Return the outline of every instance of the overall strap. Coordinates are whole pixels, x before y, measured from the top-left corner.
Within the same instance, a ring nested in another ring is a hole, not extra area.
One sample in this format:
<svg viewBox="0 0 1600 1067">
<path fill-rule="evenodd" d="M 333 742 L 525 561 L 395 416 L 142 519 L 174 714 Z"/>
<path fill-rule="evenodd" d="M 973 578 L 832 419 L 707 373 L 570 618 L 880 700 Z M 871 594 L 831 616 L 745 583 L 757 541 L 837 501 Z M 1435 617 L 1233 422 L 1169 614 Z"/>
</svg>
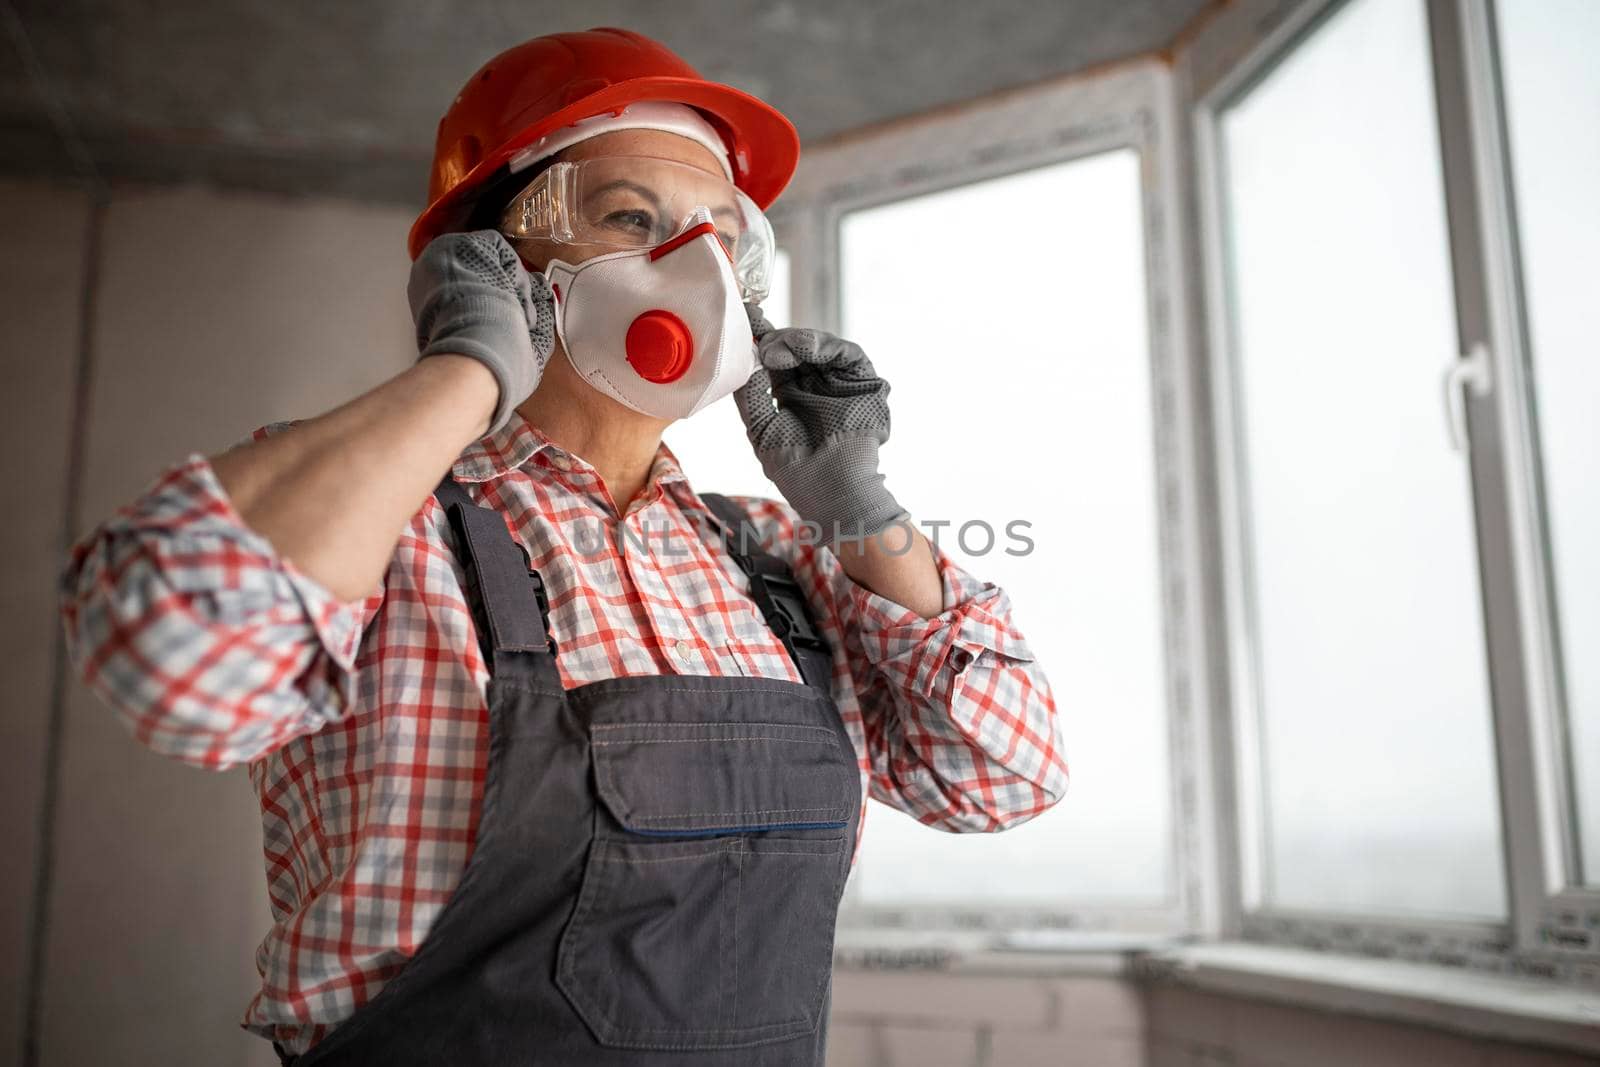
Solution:
<svg viewBox="0 0 1600 1067">
<path fill-rule="evenodd" d="M 727 497 L 716 493 L 699 493 L 700 497 L 711 510 L 722 533 L 730 555 L 749 579 L 751 594 L 768 625 L 783 644 L 807 683 L 828 696 L 831 692 L 832 659 L 830 646 L 814 625 L 809 606 L 790 568 L 783 560 L 760 548 L 744 512 Z"/>
<path fill-rule="evenodd" d="M 514 653 L 529 652 L 556 654 L 557 648 L 548 626 L 548 599 L 542 577 L 532 566 L 526 549 L 512 537 L 500 512 L 475 504 L 448 470 L 434 492 L 444 509 L 456 535 L 467 580 L 467 596 L 477 624 L 483 655 L 492 672 L 497 674 L 502 663 L 518 658 L 497 656 L 498 652 Z"/>
</svg>

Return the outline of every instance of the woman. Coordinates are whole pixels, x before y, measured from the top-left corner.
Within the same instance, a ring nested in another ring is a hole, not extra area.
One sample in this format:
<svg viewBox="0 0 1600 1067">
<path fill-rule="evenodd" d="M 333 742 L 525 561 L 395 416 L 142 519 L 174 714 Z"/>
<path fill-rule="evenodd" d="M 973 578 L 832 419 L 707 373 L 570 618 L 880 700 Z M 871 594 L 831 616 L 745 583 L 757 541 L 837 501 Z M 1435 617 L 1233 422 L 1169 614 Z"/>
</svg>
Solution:
<svg viewBox="0 0 1600 1067">
<path fill-rule="evenodd" d="M 73 663 L 146 745 L 206 768 L 247 764 L 260 800 L 273 924 L 257 955 L 262 984 L 243 1025 L 272 1040 L 286 1063 L 819 1064 L 824 1059 L 834 925 L 870 794 L 948 832 L 991 832 L 1025 822 L 1061 798 L 1067 779 L 1049 686 L 1010 619 L 1005 593 L 968 575 L 914 529 L 877 472 L 877 448 L 888 436 L 887 387 L 857 346 L 817 330 L 773 330 L 759 314 L 774 251 L 763 212 L 792 176 L 799 141 L 781 114 L 737 90 L 707 82 L 660 44 L 620 30 L 541 37 L 500 54 L 472 77 L 440 125 L 429 205 L 412 229 L 410 297 L 422 356 L 408 372 L 317 418 L 269 425 L 218 457 L 192 454 L 74 547 L 61 592 Z M 696 494 L 661 439 L 663 428 L 732 393 L 779 501 Z"/>
</svg>

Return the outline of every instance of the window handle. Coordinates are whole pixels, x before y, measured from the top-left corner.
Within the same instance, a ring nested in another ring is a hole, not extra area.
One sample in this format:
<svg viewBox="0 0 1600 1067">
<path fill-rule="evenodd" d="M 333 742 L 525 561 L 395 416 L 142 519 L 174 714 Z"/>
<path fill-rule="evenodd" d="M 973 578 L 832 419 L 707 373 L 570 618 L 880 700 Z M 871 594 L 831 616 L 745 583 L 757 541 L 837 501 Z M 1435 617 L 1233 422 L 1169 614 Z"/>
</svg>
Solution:
<svg viewBox="0 0 1600 1067">
<path fill-rule="evenodd" d="M 1463 357 L 1452 362 L 1444 373 L 1443 382 L 1446 419 L 1452 448 L 1459 452 L 1467 451 L 1469 444 L 1466 421 L 1466 405 L 1463 387 L 1469 388 L 1474 396 L 1481 397 L 1489 393 L 1491 382 L 1489 352 L 1486 343 L 1479 342 Z"/>
</svg>

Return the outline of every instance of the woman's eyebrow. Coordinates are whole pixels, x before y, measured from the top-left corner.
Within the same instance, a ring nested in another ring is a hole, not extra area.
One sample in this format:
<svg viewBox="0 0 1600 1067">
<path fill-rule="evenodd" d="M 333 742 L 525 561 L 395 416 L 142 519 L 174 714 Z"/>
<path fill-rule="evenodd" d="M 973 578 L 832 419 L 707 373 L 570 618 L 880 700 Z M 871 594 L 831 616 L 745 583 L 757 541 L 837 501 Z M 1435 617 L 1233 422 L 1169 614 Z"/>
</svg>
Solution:
<svg viewBox="0 0 1600 1067">
<path fill-rule="evenodd" d="M 628 179 L 616 179 L 589 193 L 590 196 L 597 196 L 614 190 L 623 189 L 635 192 L 647 199 L 659 211 L 662 202 L 651 189 Z"/>
<path fill-rule="evenodd" d="M 651 205 L 659 212 L 663 203 L 653 190 L 629 179 L 619 178 L 611 181 L 590 192 L 588 196 L 597 196 L 619 189 L 635 192 L 650 201 Z M 737 207 L 725 203 L 712 209 L 713 218 L 737 223 L 741 217 Z"/>
</svg>

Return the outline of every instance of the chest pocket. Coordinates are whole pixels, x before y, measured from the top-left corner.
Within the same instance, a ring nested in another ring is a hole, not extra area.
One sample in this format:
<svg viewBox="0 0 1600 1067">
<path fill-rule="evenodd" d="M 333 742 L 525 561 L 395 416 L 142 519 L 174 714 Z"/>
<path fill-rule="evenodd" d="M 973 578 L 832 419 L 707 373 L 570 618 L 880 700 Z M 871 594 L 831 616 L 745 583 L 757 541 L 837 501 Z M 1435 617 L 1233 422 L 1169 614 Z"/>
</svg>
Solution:
<svg viewBox="0 0 1600 1067">
<path fill-rule="evenodd" d="M 832 960 L 835 924 L 861 800 L 854 752 L 821 714 L 837 716 L 831 704 L 799 684 L 706 677 L 695 680 L 713 708 L 749 689 L 757 709 L 776 692 L 790 710 L 807 709 L 806 721 L 756 721 L 750 715 L 693 721 L 590 722 L 590 748 L 600 809 L 574 912 L 557 949 L 557 983 L 601 1044 L 616 1048 L 727 1049 L 779 1041 L 813 1032 L 821 1019 Z"/>
</svg>

